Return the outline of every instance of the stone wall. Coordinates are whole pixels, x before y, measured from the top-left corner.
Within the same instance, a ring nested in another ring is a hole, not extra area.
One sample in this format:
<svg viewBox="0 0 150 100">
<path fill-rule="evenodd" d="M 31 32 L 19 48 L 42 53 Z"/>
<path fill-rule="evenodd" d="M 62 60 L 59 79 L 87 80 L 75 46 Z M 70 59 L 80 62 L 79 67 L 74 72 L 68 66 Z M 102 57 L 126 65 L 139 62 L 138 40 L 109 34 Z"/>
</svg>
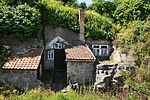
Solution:
<svg viewBox="0 0 150 100">
<path fill-rule="evenodd" d="M 5 37 L 7 38 L 4 38 L 0 39 L 0 42 L 6 45 L 9 45 L 12 49 L 13 53 L 22 54 L 32 49 L 39 48 L 39 47 L 43 47 L 43 41 L 39 39 L 35 38 L 33 38 L 26 40 L 21 40 L 13 38 Z"/>
<path fill-rule="evenodd" d="M 98 88 L 113 88 L 111 87 L 116 88 L 122 85 L 123 85 L 123 80 L 122 71 L 124 70 L 128 70 L 132 73 L 130 74 L 134 74 L 135 73 L 135 69 L 132 65 L 124 63 L 120 63 L 116 64 L 117 63 L 110 63 L 110 62 L 107 64 L 98 64 L 96 68 L 96 79 L 95 86 Z"/>
<path fill-rule="evenodd" d="M 54 60 L 48 60 L 48 50 L 45 50 L 44 53 L 44 68 L 45 70 L 54 69 Z"/>
<path fill-rule="evenodd" d="M 69 43 L 70 44 L 74 44 L 75 41 L 79 40 L 79 33 L 76 33 L 66 28 L 58 27 L 59 28 L 54 28 L 54 27 L 50 25 L 46 25 L 45 28 L 44 35 L 45 33 L 45 41 L 46 45 L 45 43 L 46 46 L 44 47 L 47 47 L 48 43 L 52 40 L 57 36 L 59 36 Z M 44 55 L 44 59 L 45 63 L 43 64 L 45 65 L 44 69 L 53 69 L 54 67 L 54 61 L 48 60 L 47 57 L 47 50 L 45 50 Z"/>
<path fill-rule="evenodd" d="M 79 33 L 76 33 L 66 28 L 58 27 L 59 28 L 54 28 L 54 27 L 50 25 L 46 25 L 45 28 L 44 35 L 45 33 L 45 42 L 48 43 L 57 36 L 60 36 L 61 37 L 69 43 L 71 44 L 74 43 L 75 40 L 79 40 Z"/>
<path fill-rule="evenodd" d="M 67 61 L 67 83 L 70 83 L 70 81 L 73 85 L 74 83 L 85 84 L 87 82 L 95 81 L 94 80 L 94 68 L 93 63 L 95 62 L 83 62 L 81 61 L 77 62 L 73 62 Z"/>
<path fill-rule="evenodd" d="M 11 85 L 15 87 L 26 89 L 31 89 L 35 88 L 39 86 L 43 86 L 43 83 L 39 80 L 37 78 L 37 70 L 6 70 L 0 69 L 0 73 L 1 77 L 0 78 L 0 82 Z"/>
</svg>

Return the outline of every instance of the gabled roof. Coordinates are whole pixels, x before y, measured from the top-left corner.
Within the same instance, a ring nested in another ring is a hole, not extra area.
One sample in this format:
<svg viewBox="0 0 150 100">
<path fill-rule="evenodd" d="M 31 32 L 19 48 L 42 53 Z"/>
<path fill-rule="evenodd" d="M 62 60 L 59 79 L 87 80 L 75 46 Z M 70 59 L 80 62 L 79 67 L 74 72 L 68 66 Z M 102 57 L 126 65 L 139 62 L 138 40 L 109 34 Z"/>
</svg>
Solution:
<svg viewBox="0 0 150 100">
<path fill-rule="evenodd" d="M 34 69 L 34 70 L 38 69 L 39 64 L 41 59 L 42 49 L 42 48 L 39 49 L 31 50 L 23 54 L 12 54 L 9 58 L 7 62 L 6 62 L 2 68 L 5 69 Z"/>
<path fill-rule="evenodd" d="M 94 61 L 97 59 L 95 57 L 87 45 L 77 45 L 75 46 L 71 46 L 65 49 L 66 55 L 66 60 L 79 60 L 84 61 L 82 60 L 87 61 Z"/>
<path fill-rule="evenodd" d="M 61 43 L 69 45 L 69 43 L 62 38 L 63 37 L 58 36 L 56 37 L 48 43 L 47 47 L 46 48 L 46 49 L 53 48 L 53 44 L 58 42 L 62 42 Z"/>
</svg>

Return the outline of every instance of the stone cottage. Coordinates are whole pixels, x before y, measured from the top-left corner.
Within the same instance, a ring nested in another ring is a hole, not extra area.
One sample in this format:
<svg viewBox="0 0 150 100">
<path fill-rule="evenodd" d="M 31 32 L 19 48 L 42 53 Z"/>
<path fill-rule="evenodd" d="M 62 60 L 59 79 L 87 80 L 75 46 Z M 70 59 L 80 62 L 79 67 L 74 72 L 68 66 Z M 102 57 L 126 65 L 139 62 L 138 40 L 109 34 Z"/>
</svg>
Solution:
<svg viewBox="0 0 150 100">
<path fill-rule="evenodd" d="M 8 83 L 18 87 L 20 88 L 25 87 L 28 85 L 32 88 L 42 84 L 39 80 L 42 74 L 42 70 L 45 70 L 54 69 L 54 72 L 53 83 L 56 87 L 60 87 L 59 84 L 65 86 L 69 83 L 76 83 L 83 84 L 87 81 L 95 80 L 94 78 L 95 68 L 94 63 L 96 60 L 96 58 L 102 60 L 109 57 L 112 51 L 111 50 L 110 42 L 101 40 L 98 41 L 90 40 L 91 39 L 85 40 L 84 35 L 84 11 L 82 8 L 79 13 L 80 34 L 79 32 L 79 34 L 72 31 L 66 28 L 59 27 L 57 28 L 52 27 L 54 26 L 49 25 L 45 25 L 44 36 L 45 37 L 43 45 L 43 49 L 37 47 L 36 45 L 36 49 L 32 49 L 32 47 L 27 51 L 22 54 L 17 54 L 10 56 L 9 60 L 5 63 L 3 67 L 2 66 L 3 71 L 0 70 L 0 74 L 3 74 L 1 78 L 0 79 L 2 79 L 4 83 Z"/>
<path fill-rule="evenodd" d="M 95 57 L 87 45 L 80 45 L 76 46 L 71 46 L 66 49 L 65 48 L 66 56 L 67 70 L 67 74 L 68 84 L 70 80 L 70 83 L 75 83 L 84 84 L 86 82 L 93 81 L 94 76 L 93 72 L 94 74 L 94 63 L 96 59 Z"/>
<path fill-rule="evenodd" d="M 80 32 L 79 34 L 71 31 L 65 28 L 55 28 L 55 30 L 52 26 L 46 25 L 45 28 L 45 38 L 46 42 L 45 47 L 46 47 L 45 50 L 44 54 L 45 54 L 44 58 L 45 64 L 45 69 L 54 69 L 54 81 L 58 81 L 57 80 L 60 75 L 62 79 L 63 80 L 61 81 L 66 80 L 68 84 L 69 82 L 74 83 L 78 83 L 83 84 L 85 81 L 94 80 L 94 72 L 95 70 L 94 63 L 96 59 L 96 57 L 102 60 L 105 58 L 109 59 L 107 58 L 110 56 L 111 50 L 110 42 L 101 40 L 99 41 L 89 40 L 91 39 L 85 40 L 84 35 L 84 11 L 82 8 L 79 12 L 79 16 Z M 63 83 L 61 82 L 60 82 L 61 84 Z M 62 74 L 59 73 L 64 73 Z M 64 78 L 66 77 L 67 79 Z M 93 53 L 94 51 L 94 55 Z"/>
<path fill-rule="evenodd" d="M 42 85 L 42 83 L 38 80 L 36 79 L 40 79 L 40 78 L 42 74 L 43 60 L 42 56 L 43 58 L 43 48 L 36 48 L 38 49 L 34 49 L 26 52 L 22 54 L 12 54 L 2 68 L 3 70 L 0 71 L 1 76 L 0 78 L 2 82 L 13 85 L 14 86 L 20 88 L 26 88 L 24 87 L 30 88 L 34 88 L 40 85 Z"/>
</svg>

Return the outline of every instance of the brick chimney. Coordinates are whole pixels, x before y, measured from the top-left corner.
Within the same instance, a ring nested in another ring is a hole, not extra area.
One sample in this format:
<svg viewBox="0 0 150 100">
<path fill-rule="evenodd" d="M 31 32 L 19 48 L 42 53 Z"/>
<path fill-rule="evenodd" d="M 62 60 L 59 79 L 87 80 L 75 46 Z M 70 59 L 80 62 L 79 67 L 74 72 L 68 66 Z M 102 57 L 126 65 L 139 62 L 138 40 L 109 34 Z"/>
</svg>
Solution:
<svg viewBox="0 0 150 100">
<path fill-rule="evenodd" d="M 80 31 L 80 35 L 79 33 L 80 39 L 81 41 L 85 41 L 84 32 L 84 18 L 85 10 L 84 9 L 80 9 L 79 12 L 79 19 Z"/>
</svg>

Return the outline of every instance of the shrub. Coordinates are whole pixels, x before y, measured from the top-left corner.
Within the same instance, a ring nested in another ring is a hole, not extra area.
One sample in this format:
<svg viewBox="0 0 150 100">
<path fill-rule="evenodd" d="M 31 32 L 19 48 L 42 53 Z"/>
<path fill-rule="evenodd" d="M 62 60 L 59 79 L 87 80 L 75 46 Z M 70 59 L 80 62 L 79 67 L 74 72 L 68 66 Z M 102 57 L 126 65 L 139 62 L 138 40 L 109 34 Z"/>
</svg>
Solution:
<svg viewBox="0 0 150 100">
<path fill-rule="evenodd" d="M 39 30 L 40 18 L 40 14 L 38 10 L 26 4 L 22 5 L 19 5 L 15 7 L 8 6 L 4 6 L 0 7 L 0 31 L 2 34 L 5 33 L 10 35 L 15 36 L 19 38 L 28 38 L 34 36 L 36 36 Z"/>
<path fill-rule="evenodd" d="M 78 9 L 71 8 L 66 6 L 62 6 L 62 2 L 60 2 L 52 0 L 44 0 L 48 6 L 47 7 L 48 12 L 47 17 L 47 24 L 50 24 L 56 27 L 61 26 L 61 27 L 65 27 L 77 32 L 78 31 L 79 31 Z M 93 39 L 105 39 L 110 40 L 114 39 L 114 38 L 116 34 L 116 30 L 112 22 L 112 20 L 106 17 L 99 15 L 99 14 L 92 11 L 86 11 L 85 16 L 85 31 L 86 37 L 91 37 Z"/>
<path fill-rule="evenodd" d="M 11 48 L 8 46 L 0 44 L 0 49 L 1 47 L 0 52 L 0 64 L 3 64 L 7 59 L 10 55 L 11 53 Z"/>
<path fill-rule="evenodd" d="M 150 6 L 149 8 L 150 2 L 149 4 L 148 0 L 115 0 L 116 5 L 116 9 L 114 13 L 114 16 L 119 22 L 124 23 L 135 20 L 139 19 L 141 20 L 145 20 L 148 16 L 150 13 Z"/>
</svg>

